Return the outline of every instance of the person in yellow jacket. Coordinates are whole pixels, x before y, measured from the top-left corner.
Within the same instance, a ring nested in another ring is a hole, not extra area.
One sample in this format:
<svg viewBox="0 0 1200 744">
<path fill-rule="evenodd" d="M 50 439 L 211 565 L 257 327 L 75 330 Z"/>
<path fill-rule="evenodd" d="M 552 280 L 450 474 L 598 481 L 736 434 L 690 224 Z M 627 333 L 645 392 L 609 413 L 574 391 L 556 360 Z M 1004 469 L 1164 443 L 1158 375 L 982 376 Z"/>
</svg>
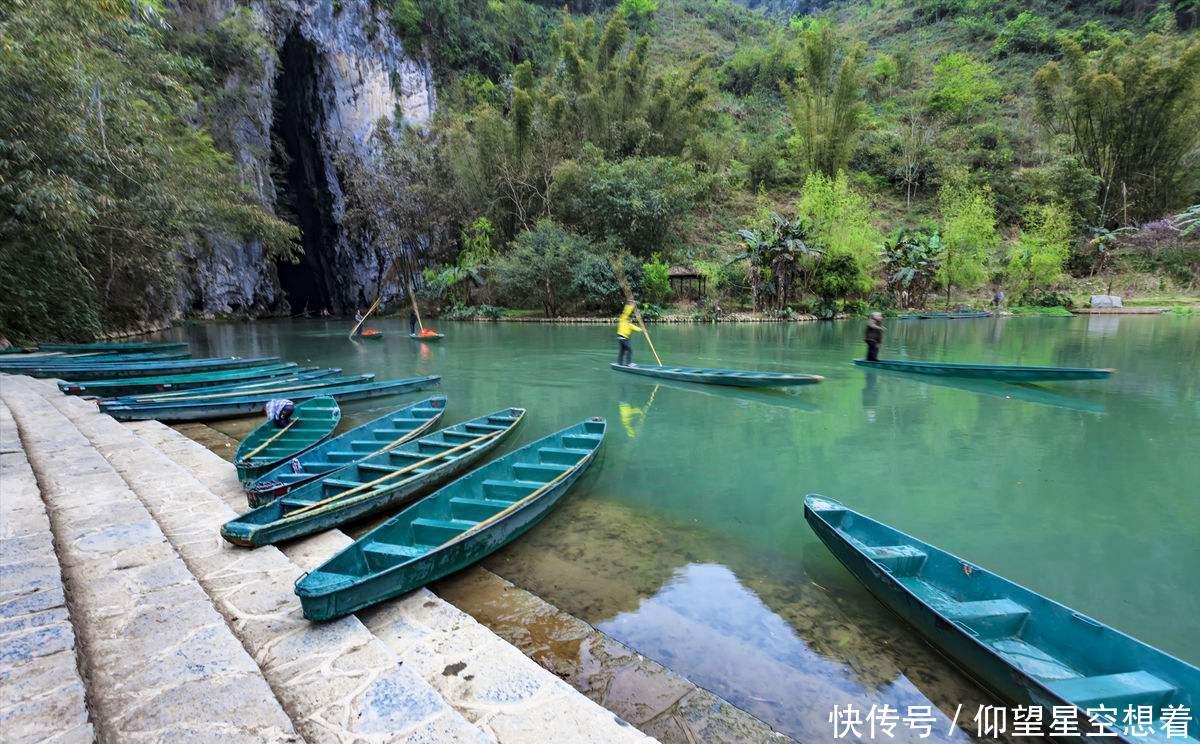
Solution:
<svg viewBox="0 0 1200 744">
<path fill-rule="evenodd" d="M 617 364 L 627 366 L 632 364 L 632 351 L 629 338 L 633 332 L 642 332 L 642 329 L 633 323 L 630 318 L 634 311 L 635 307 L 632 303 L 627 303 L 618 318 L 617 331 L 619 342 L 619 351 Z"/>
</svg>

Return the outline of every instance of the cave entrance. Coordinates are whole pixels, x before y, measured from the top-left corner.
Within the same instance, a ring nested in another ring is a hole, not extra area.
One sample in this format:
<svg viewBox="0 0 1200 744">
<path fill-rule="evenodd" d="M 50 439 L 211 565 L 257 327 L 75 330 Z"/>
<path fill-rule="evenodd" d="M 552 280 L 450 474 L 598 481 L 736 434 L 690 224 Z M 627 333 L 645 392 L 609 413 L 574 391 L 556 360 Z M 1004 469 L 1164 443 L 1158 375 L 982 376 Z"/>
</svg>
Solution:
<svg viewBox="0 0 1200 744">
<path fill-rule="evenodd" d="M 333 287 L 333 265 L 339 228 L 333 218 L 333 198 L 329 186 L 329 177 L 318 136 L 326 126 L 326 115 L 318 91 L 318 54 L 314 46 L 294 28 L 286 38 L 280 53 L 280 63 L 274 85 L 275 98 L 272 120 L 272 159 L 277 208 L 283 217 L 293 222 L 300 229 L 303 257 L 298 263 L 278 262 L 276 267 L 281 287 L 294 314 L 318 314 L 336 309 Z"/>
</svg>

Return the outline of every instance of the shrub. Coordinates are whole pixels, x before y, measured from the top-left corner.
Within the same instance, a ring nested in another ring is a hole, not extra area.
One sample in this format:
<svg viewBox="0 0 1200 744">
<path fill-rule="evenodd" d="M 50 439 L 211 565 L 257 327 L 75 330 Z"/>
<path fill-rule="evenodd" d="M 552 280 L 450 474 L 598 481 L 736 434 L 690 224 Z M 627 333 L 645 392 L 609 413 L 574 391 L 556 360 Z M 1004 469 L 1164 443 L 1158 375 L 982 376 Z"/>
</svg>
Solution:
<svg viewBox="0 0 1200 744">
<path fill-rule="evenodd" d="M 591 246 L 587 239 L 571 232 L 551 220 L 541 220 L 532 229 L 519 234 L 509 251 L 494 262 L 492 276 L 507 304 L 523 307 L 533 305 L 541 308 L 547 317 L 556 317 L 580 296 L 574 279 L 577 266 L 591 254 Z"/>
<path fill-rule="evenodd" d="M 993 47 L 993 53 L 1002 56 L 1016 52 L 1033 53 L 1049 52 L 1054 50 L 1055 35 L 1054 30 L 1046 18 L 1030 11 L 1023 11 L 1015 18 L 1009 21 L 999 33 Z"/>
<path fill-rule="evenodd" d="M 1032 291 L 1043 291 L 1049 289 L 1060 280 L 1066 260 L 1069 256 L 1073 226 L 1066 210 L 1058 204 L 1046 204 L 1033 207 L 1017 241 L 1010 250 L 1007 261 L 1006 273 L 1013 295 L 1023 296 Z"/>
<path fill-rule="evenodd" d="M 993 108 L 1001 93 L 1000 85 L 993 75 L 990 66 L 966 53 L 951 53 L 934 65 L 933 76 L 933 89 L 929 101 L 930 109 L 946 115 L 955 121 L 966 121 L 986 114 Z"/>
<path fill-rule="evenodd" d="M 866 199 L 852 188 L 845 173 L 840 171 L 833 179 L 818 173 L 810 175 L 805 182 L 800 199 L 796 206 L 799 216 L 811 222 L 810 234 L 824 249 L 828 257 L 849 256 L 857 270 L 857 278 L 852 291 L 867 291 L 872 285 L 871 273 L 878 260 L 877 248 L 883 237 L 872 221 L 872 211 Z"/>
<path fill-rule="evenodd" d="M 661 260 L 658 254 L 654 254 L 650 262 L 642 264 L 642 274 L 643 292 L 647 301 L 658 304 L 664 304 L 670 297 L 669 264 Z"/>
</svg>

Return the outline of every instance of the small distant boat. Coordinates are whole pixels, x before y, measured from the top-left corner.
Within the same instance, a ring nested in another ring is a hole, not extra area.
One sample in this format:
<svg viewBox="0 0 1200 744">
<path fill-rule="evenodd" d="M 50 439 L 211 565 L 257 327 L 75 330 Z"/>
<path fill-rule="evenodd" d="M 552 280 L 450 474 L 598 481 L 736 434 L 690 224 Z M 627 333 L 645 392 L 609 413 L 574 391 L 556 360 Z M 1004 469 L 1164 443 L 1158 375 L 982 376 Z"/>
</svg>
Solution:
<svg viewBox="0 0 1200 744">
<path fill-rule="evenodd" d="M 499 444 L 522 420 L 526 409 L 509 408 L 441 430 L 339 469 L 226 523 L 220 532 L 226 540 L 239 546 L 258 547 L 320 532 L 385 509 L 402 505 L 425 490 L 465 472 Z"/>
<path fill-rule="evenodd" d="M 881 360 L 873 362 L 860 359 L 853 362 L 861 367 L 922 374 L 1016 382 L 1091 380 L 1107 378 L 1114 373 L 1114 369 L 972 364 L 894 360 Z"/>
<path fill-rule="evenodd" d="M 235 464 L 240 482 L 246 482 L 258 477 L 268 470 L 313 447 L 329 436 L 340 421 L 341 413 L 338 404 L 332 397 L 320 396 L 297 404 L 291 419 L 283 428 L 268 420 L 256 428 L 239 444 L 235 456 Z"/>
<path fill-rule="evenodd" d="M 101 380 L 81 382 L 61 382 L 58 386 L 63 393 L 73 395 L 92 395 L 100 397 L 115 397 L 157 393 L 199 388 L 205 388 L 241 382 L 253 382 L 274 378 L 282 378 L 292 374 L 313 371 L 317 368 L 300 368 L 294 362 L 239 370 L 229 370 L 109 380 Z"/>
<path fill-rule="evenodd" d="M 371 340 L 381 340 L 384 334 L 380 331 L 371 329 L 360 332 L 356 337 L 357 338 Z"/>
<path fill-rule="evenodd" d="M 750 371 L 634 364 L 624 365 L 613 363 L 611 367 L 616 370 L 629 373 L 688 382 L 743 387 L 779 387 L 821 383 L 823 376 L 791 373 Z"/>
<path fill-rule="evenodd" d="M 981 311 L 960 311 L 956 312 L 939 312 L 921 313 L 917 315 L 921 319 L 956 319 L 979 318 L 992 317 L 991 312 Z"/>
<path fill-rule="evenodd" d="M 1196 743 L 1200 694 L 1200 669 L 1015 583 L 821 496 L 805 498 L 805 517 L 812 529 L 843 565 L 885 605 L 913 627 L 959 667 L 1012 704 L 1043 707 L 1047 726 L 1054 706 L 1072 707 L 1082 733 L 1097 731 L 1087 712 L 1104 706 L 1115 719 L 1107 727 L 1119 740 Z M 1122 717 L 1129 706 L 1150 706 L 1153 732 L 1148 737 L 1120 730 L 1130 722 Z M 1163 718 L 1167 706 L 1182 706 L 1181 720 L 1189 733 L 1176 739 L 1164 737 Z"/>
<path fill-rule="evenodd" d="M 422 332 L 424 333 L 409 334 L 409 337 L 414 340 L 425 341 L 438 341 L 444 338 L 444 334 L 436 332 Z"/>
<path fill-rule="evenodd" d="M 38 348 L 43 351 L 74 352 L 89 352 L 100 351 L 124 353 L 129 352 L 157 352 L 187 350 L 189 344 L 182 342 L 98 342 L 96 343 L 49 343 L 39 344 Z"/>
<path fill-rule="evenodd" d="M 146 376 L 160 374 L 171 374 L 266 366 L 279 362 L 279 357 L 242 358 L 237 357 L 201 359 L 183 359 L 171 361 L 66 365 L 53 366 L 41 365 L 24 369 L 18 373 L 40 378 L 57 378 L 73 381 L 84 381 Z M 7 373 L 13 370 L 3 369 Z"/>
<path fill-rule="evenodd" d="M 267 401 L 281 396 L 273 392 L 260 392 L 235 397 L 190 401 L 179 401 L 157 404 L 101 406 L 102 410 L 119 421 L 149 420 L 170 421 L 199 421 L 251 415 L 260 412 Z M 376 381 L 358 384 L 333 387 L 325 387 L 287 392 L 286 397 L 297 403 L 311 398 L 327 395 L 341 402 L 414 392 L 440 383 L 440 376 L 424 376 L 395 380 Z"/>
<path fill-rule="evenodd" d="M 395 410 L 322 443 L 317 446 L 261 475 L 245 487 L 249 505 L 254 509 L 267 504 L 297 488 L 340 468 L 397 446 L 423 434 L 437 424 L 445 412 L 446 396 L 433 396 Z"/>
<path fill-rule="evenodd" d="M 295 583 L 305 618 L 316 621 L 329 620 L 400 595 L 469 566 L 515 540 L 545 517 L 594 459 L 607 429 L 603 418 L 592 418 L 529 444 L 469 473 L 402 511 L 337 554 Z"/>
</svg>

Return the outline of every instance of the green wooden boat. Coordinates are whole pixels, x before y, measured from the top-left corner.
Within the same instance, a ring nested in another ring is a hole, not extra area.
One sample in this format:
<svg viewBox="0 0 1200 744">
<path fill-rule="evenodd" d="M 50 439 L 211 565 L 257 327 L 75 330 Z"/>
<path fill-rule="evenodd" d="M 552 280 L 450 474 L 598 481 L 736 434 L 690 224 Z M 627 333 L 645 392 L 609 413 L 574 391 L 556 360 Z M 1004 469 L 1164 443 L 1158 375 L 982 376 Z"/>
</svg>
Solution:
<svg viewBox="0 0 1200 744">
<path fill-rule="evenodd" d="M 283 462 L 310 449 L 329 437 L 340 421 L 341 412 L 336 400 L 327 396 L 320 396 L 297 404 L 292 418 L 283 428 L 270 421 L 265 421 L 242 440 L 237 449 L 234 460 L 239 479 L 244 483 L 254 479 Z"/>
<path fill-rule="evenodd" d="M 323 531 L 382 510 L 402 505 L 421 493 L 468 470 L 499 444 L 522 420 L 526 409 L 509 408 L 441 430 L 336 470 L 282 497 L 226 523 L 222 528 L 222 536 L 233 544 L 250 547 L 272 544 Z"/>
<path fill-rule="evenodd" d="M 395 410 L 322 443 L 262 474 L 254 481 L 246 485 L 246 494 L 250 507 L 255 508 L 265 505 L 293 490 L 333 471 L 395 447 L 423 434 L 434 427 L 445 412 L 446 396 L 433 396 Z"/>
<path fill-rule="evenodd" d="M 285 397 L 287 393 L 324 387 L 331 387 L 368 382 L 375 378 L 374 373 L 334 377 L 330 375 L 340 370 L 319 370 L 285 377 L 195 389 L 167 392 L 159 394 L 131 396 L 112 399 L 102 399 L 100 405 L 102 410 L 115 406 L 151 405 L 184 401 L 212 400 L 259 393 L 278 393 L 277 397 Z"/>
<path fill-rule="evenodd" d="M 806 385 L 820 383 L 824 378 L 820 376 L 794 373 L 766 372 L 634 364 L 624 365 L 613 363 L 611 367 L 616 370 L 629 373 L 687 382 L 742 387 L 780 387 Z"/>
<path fill-rule="evenodd" d="M 854 364 L 862 367 L 920 374 L 1015 382 L 1090 380 L 1107 378 L 1114 373 L 1115 369 L 1050 367 L 1005 365 L 970 364 L 893 360 L 883 360 L 872 362 L 854 359 Z"/>
<path fill-rule="evenodd" d="M 1200 669 L 1015 583 L 821 496 L 806 497 L 805 517 L 814 531 L 844 566 L 885 605 L 913 627 L 960 668 L 1012 704 L 1041 707 L 1046 724 L 1059 716 L 1051 714 L 1054 706 L 1073 707 L 1085 734 L 1099 727 L 1088 718 L 1087 709 L 1109 708 L 1116 721 L 1105 727 L 1126 742 L 1166 742 L 1162 727 L 1166 706 L 1184 706 L 1192 712 L 1182 714 L 1191 736 L 1172 739 L 1183 744 L 1196 744 L 1200 700 Z M 1149 738 L 1122 731 L 1124 711 L 1141 705 L 1152 707 L 1155 726 Z"/>
<path fill-rule="evenodd" d="M 992 317 L 991 313 L 984 311 L 961 311 L 957 312 L 938 312 L 922 313 L 917 316 L 921 319 L 958 319 L 981 318 Z"/>
<path fill-rule="evenodd" d="M 24 358 L 14 359 L 0 359 L 0 370 L 6 370 L 15 367 L 34 368 L 38 367 L 79 366 L 101 366 L 113 364 L 127 364 L 177 360 L 191 358 L 188 351 L 174 352 L 118 355 L 114 354 L 82 355 L 66 355 L 29 360 Z"/>
<path fill-rule="evenodd" d="M 258 414 L 269 400 L 280 397 L 277 393 L 260 393 L 243 396 L 194 401 L 180 401 L 151 405 L 119 406 L 115 405 L 104 407 L 103 411 L 119 421 L 154 420 L 174 422 L 210 420 Z M 414 392 L 440 383 L 440 376 L 423 376 L 394 380 L 376 381 L 351 385 L 287 392 L 286 397 L 296 403 L 312 398 L 327 395 L 342 403 L 349 401 Z"/>
<path fill-rule="evenodd" d="M 102 397 L 120 397 L 205 387 L 206 388 L 240 382 L 253 382 L 273 378 L 281 378 L 299 373 L 316 371 L 316 368 L 300 368 L 295 362 L 254 368 L 121 379 L 80 382 L 61 382 L 58 386 L 63 393 L 71 395 L 88 395 Z"/>
<path fill-rule="evenodd" d="M 607 429 L 603 418 L 592 418 L 522 447 L 458 479 L 392 517 L 295 583 L 306 618 L 316 621 L 329 620 L 403 594 L 469 566 L 515 540 L 545 517 L 594 459 Z"/>
<path fill-rule="evenodd" d="M 176 351 L 187 349 L 189 344 L 182 342 L 98 342 L 96 343 L 49 343 L 39 344 L 39 349 L 45 351 L 74 352 L 90 352 L 99 351 L 123 353 Z"/>
<path fill-rule="evenodd" d="M 416 334 L 409 334 L 409 338 L 414 340 L 432 342 L 443 340 L 445 335 L 441 333 L 434 333 L 436 334 L 423 336 Z"/>
<path fill-rule="evenodd" d="M 72 382 L 147 376 L 161 374 L 177 374 L 206 371 L 266 366 L 279 362 L 279 357 L 241 358 L 236 356 L 226 358 L 194 359 L 154 362 L 98 365 L 94 366 L 88 365 L 41 366 L 24 370 L 18 373 L 40 378 L 56 378 L 68 380 Z"/>
</svg>

